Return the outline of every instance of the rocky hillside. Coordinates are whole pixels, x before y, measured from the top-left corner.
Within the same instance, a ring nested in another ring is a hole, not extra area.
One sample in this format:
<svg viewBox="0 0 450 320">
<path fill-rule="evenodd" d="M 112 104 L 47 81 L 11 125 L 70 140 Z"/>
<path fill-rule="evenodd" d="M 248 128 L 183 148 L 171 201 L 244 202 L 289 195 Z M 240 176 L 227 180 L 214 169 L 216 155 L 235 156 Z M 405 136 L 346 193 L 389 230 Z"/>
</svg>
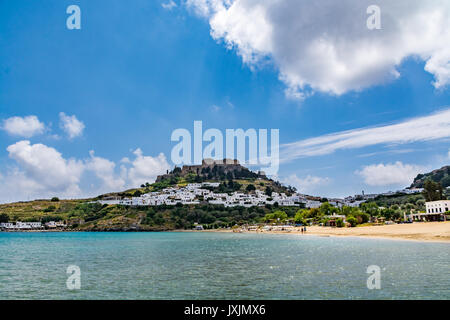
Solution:
<svg viewBox="0 0 450 320">
<path fill-rule="evenodd" d="M 192 180 L 195 179 L 195 182 L 203 182 L 209 180 L 219 181 L 241 179 L 268 179 L 263 172 L 254 172 L 240 165 L 238 160 L 226 159 L 220 160 L 204 159 L 201 165 L 186 165 L 182 167 L 175 167 L 171 172 L 167 172 L 167 174 L 158 176 L 156 182 L 178 178 L 184 178 Z"/>
<path fill-rule="evenodd" d="M 424 184 L 425 180 L 430 179 L 434 181 L 434 182 L 438 182 L 441 183 L 444 188 L 450 186 L 450 166 L 444 166 L 444 167 L 432 171 L 428 173 L 422 174 L 418 174 L 414 181 L 411 185 L 410 187 L 413 188 L 422 188 Z"/>
<path fill-rule="evenodd" d="M 154 184 L 145 182 L 139 187 L 121 192 L 117 192 L 100 195 L 99 199 L 121 198 L 133 196 L 138 196 L 145 193 L 161 190 L 168 187 L 183 187 L 190 183 L 215 182 L 220 182 L 221 187 L 210 191 L 219 192 L 229 192 L 236 191 L 247 192 L 248 184 L 257 189 L 265 192 L 268 187 L 272 192 L 285 193 L 289 195 L 295 192 L 295 188 L 287 187 L 276 181 L 267 177 L 264 172 L 254 172 L 239 164 L 238 160 L 225 159 L 220 161 L 209 159 L 204 159 L 201 165 L 188 165 L 181 167 L 177 167 L 163 175 L 158 176 Z M 230 184 L 231 180 L 235 185 Z"/>
<path fill-rule="evenodd" d="M 283 186 L 279 182 L 268 178 L 261 172 L 255 173 L 241 165 L 234 159 L 232 163 L 221 163 L 204 161 L 203 165 L 178 167 L 159 178 L 154 184 L 143 183 L 140 187 L 120 192 L 105 194 L 92 199 L 62 200 L 55 198 L 51 200 L 39 200 L 6 204 L 0 204 L 0 218 L 7 221 L 21 221 L 25 222 L 36 221 L 46 222 L 51 221 L 66 221 L 69 230 L 113 231 L 157 231 L 192 228 L 195 222 L 206 224 L 216 224 L 223 227 L 232 226 L 241 221 L 255 221 L 271 211 L 271 206 L 265 207 L 240 208 L 233 207 L 227 208 L 220 205 L 211 205 L 204 203 L 199 205 L 179 206 L 132 207 L 117 205 L 100 204 L 95 200 L 102 199 L 121 199 L 161 190 L 168 187 L 185 187 L 188 183 L 205 182 L 219 182 L 219 187 L 211 187 L 213 192 L 229 192 L 238 191 L 246 193 L 258 190 L 265 192 L 284 192 L 288 194 L 295 192 L 293 188 Z M 294 215 L 297 208 L 286 208 L 290 215 Z"/>
</svg>

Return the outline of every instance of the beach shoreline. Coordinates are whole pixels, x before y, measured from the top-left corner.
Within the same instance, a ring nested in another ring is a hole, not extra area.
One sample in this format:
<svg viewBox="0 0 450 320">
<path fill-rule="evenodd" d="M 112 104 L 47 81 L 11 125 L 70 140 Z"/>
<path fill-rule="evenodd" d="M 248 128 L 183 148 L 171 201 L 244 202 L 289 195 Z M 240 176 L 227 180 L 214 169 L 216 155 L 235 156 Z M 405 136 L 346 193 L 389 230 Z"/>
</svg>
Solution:
<svg viewBox="0 0 450 320">
<path fill-rule="evenodd" d="M 304 233 L 301 232 L 301 227 L 295 227 L 289 231 L 266 231 L 268 230 L 249 231 L 240 229 L 240 233 L 269 234 L 282 234 L 311 235 L 327 237 L 353 237 L 374 238 L 396 240 L 404 240 L 426 242 L 450 243 L 450 221 L 444 222 L 419 222 L 408 224 L 379 225 L 375 226 L 366 226 L 350 228 L 323 227 L 321 226 L 306 226 L 307 231 Z M 235 232 L 230 229 L 213 229 L 200 231 L 188 230 L 190 232 Z"/>
<path fill-rule="evenodd" d="M 301 227 L 293 227 L 289 230 L 283 231 L 278 230 L 272 231 L 260 229 L 256 230 L 245 230 L 244 228 L 234 229 L 221 229 L 189 230 L 181 229 L 156 231 L 154 230 L 139 230 L 115 231 L 116 232 L 207 232 L 230 233 L 238 232 L 241 233 L 264 234 L 298 235 L 307 236 L 336 237 L 349 237 L 372 238 L 395 240 L 401 240 L 427 242 L 450 243 L 450 220 L 443 222 L 417 222 L 409 224 L 376 225 L 355 227 L 351 228 L 347 227 L 342 228 L 319 226 L 306 226 L 307 232 L 301 233 Z M 21 230 L 1 231 L 4 232 L 49 233 L 62 232 L 108 232 L 108 230 Z"/>
</svg>

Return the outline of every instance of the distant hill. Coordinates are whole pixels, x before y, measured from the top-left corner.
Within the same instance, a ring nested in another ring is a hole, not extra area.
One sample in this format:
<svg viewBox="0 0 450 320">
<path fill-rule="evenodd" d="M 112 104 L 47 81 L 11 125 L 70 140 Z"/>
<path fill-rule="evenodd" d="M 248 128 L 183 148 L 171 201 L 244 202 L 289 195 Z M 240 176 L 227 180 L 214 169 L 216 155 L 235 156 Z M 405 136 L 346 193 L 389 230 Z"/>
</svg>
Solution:
<svg viewBox="0 0 450 320">
<path fill-rule="evenodd" d="M 195 182 L 203 182 L 207 180 L 212 180 L 221 181 L 239 179 L 267 179 L 264 172 L 260 172 L 256 173 L 240 165 L 238 160 L 232 159 L 215 160 L 209 159 L 204 159 L 201 165 L 185 165 L 182 167 L 175 167 L 170 173 L 168 170 L 167 174 L 161 175 L 157 177 L 156 182 L 162 182 L 160 181 L 176 178 L 195 178 Z"/>
<path fill-rule="evenodd" d="M 217 227 L 231 227 L 244 221 L 255 222 L 266 214 L 272 212 L 272 206 L 256 207 L 228 207 L 206 203 L 201 203 L 197 205 L 171 206 L 166 205 L 133 207 L 113 204 L 109 205 L 96 202 L 97 199 L 121 199 L 161 190 L 168 187 L 184 187 L 189 183 L 212 182 L 218 182 L 219 186 L 204 186 L 215 192 L 231 192 L 236 191 L 248 193 L 256 190 L 292 194 L 296 189 L 283 186 L 277 181 L 267 178 L 263 172 L 254 172 L 242 166 L 235 160 L 226 161 L 225 163 L 210 161 L 206 159 L 202 165 L 177 167 L 173 170 L 159 177 L 155 183 L 144 183 L 139 187 L 119 192 L 104 194 L 92 199 L 68 200 L 39 200 L 6 204 L 0 204 L 0 214 L 5 213 L 10 221 L 66 221 L 70 230 L 111 231 L 160 231 L 180 229 L 193 229 L 194 223 L 207 224 Z M 299 207 L 283 207 L 282 209 L 292 218 L 295 214 Z"/>
<path fill-rule="evenodd" d="M 418 174 L 414 181 L 411 185 L 410 188 L 422 188 L 424 184 L 425 180 L 430 179 L 434 181 L 434 182 L 438 182 L 441 183 L 444 188 L 450 186 L 450 166 L 444 166 L 444 167 L 432 171 L 428 173 L 422 174 Z"/>
<path fill-rule="evenodd" d="M 190 183 L 217 182 L 221 184 L 220 188 L 214 188 L 213 192 L 227 192 L 236 191 L 247 192 L 246 188 L 251 185 L 258 190 L 264 191 L 268 188 L 274 192 L 285 193 L 289 195 L 295 192 L 295 188 L 283 186 L 280 182 L 268 178 L 263 171 L 254 172 L 239 164 L 239 160 L 231 159 L 216 160 L 208 159 L 204 159 L 201 165 L 185 165 L 181 167 L 177 167 L 163 175 L 159 175 L 154 184 L 144 183 L 139 187 L 119 192 L 114 192 L 101 195 L 97 198 L 101 199 L 129 197 L 155 191 L 159 191 L 165 188 L 174 186 L 183 187 Z M 233 181 L 234 185 L 230 187 L 230 181 Z"/>
</svg>

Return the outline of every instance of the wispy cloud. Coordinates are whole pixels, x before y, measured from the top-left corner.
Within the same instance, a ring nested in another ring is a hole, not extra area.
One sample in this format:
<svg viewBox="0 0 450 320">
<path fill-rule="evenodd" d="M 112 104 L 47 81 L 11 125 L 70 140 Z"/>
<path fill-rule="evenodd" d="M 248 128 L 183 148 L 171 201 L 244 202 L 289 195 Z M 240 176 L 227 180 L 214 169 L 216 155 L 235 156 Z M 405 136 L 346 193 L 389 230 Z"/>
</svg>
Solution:
<svg viewBox="0 0 450 320">
<path fill-rule="evenodd" d="M 300 158 L 330 154 L 338 150 L 359 148 L 382 144 L 403 144 L 441 139 L 450 137 L 450 108 L 426 116 L 409 119 L 398 123 L 373 127 L 369 127 L 334 133 L 320 136 L 282 145 L 280 148 L 280 161 L 285 162 Z"/>
<path fill-rule="evenodd" d="M 211 106 L 211 110 L 214 112 L 217 112 L 221 110 L 221 107 L 217 105 L 215 105 L 215 104 Z"/>
<path fill-rule="evenodd" d="M 177 4 L 172 0 L 171 0 L 166 3 L 162 3 L 161 5 L 164 9 L 171 10 L 175 7 L 177 7 Z"/>
<path fill-rule="evenodd" d="M 371 156 L 386 154 L 403 154 L 415 152 L 420 151 L 420 149 L 416 149 L 410 148 L 408 149 L 396 149 L 383 151 L 377 152 L 368 153 L 357 155 L 358 158 L 373 157 Z"/>
</svg>

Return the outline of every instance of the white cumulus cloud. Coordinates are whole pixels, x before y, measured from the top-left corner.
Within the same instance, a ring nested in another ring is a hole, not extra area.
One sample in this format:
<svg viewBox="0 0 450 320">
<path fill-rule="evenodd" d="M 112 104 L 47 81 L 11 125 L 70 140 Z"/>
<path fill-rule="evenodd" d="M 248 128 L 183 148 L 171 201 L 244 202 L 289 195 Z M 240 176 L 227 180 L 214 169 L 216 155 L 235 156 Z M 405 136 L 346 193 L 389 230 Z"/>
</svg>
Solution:
<svg viewBox="0 0 450 320">
<path fill-rule="evenodd" d="M 387 186 L 392 185 L 409 186 L 413 181 L 417 174 L 425 172 L 427 168 L 418 165 L 408 164 L 404 164 L 398 160 L 397 162 L 388 164 L 383 164 L 383 163 L 364 166 L 361 170 L 354 172 L 363 178 L 365 183 L 370 186 Z"/>
<path fill-rule="evenodd" d="M 200 15 L 206 17 L 209 21 L 212 38 L 222 42 L 229 48 L 234 48 L 244 61 L 251 66 L 270 60 L 279 71 L 279 77 L 287 86 L 286 94 L 291 97 L 302 99 L 315 91 L 319 91 L 339 95 L 352 90 L 360 90 L 371 86 L 385 83 L 401 76 L 397 68 L 408 56 L 425 61 L 425 70 L 434 76 L 433 85 L 438 89 L 450 84 L 450 2 L 446 0 L 379 0 L 376 4 L 381 8 L 381 30 L 368 30 L 366 22 L 369 17 L 366 11 L 369 6 L 375 4 L 370 0 L 317 0 L 313 2 L 306 0 L 187 0 L 186 5 Z"/>
<path fill-rule="evenodd" d="M 60 126 L 66 133 L 69 137 L 71 139 L 82 135 L 85 126 L 83 122 L 77 119 L 78 118 L 74 115 L 70 116 L 66 115 L 63 111 L 59 114 L 60 120 Z"/>
<path fill-rule="evenodd" d="M 30 200 L 38 198 L 49 198 L 55 196 L 66 198 L 74 198 L 96 196 L 103 193 L 121 191 L 127 188 L 137 187 L 143 183 L 148 182 L 152 183 L 158 175 L 165 173 L 170 167 L 163 152 L 156 157 L 145 156 L 140 148 L 134 151 L 135 159 L 124 162 L 118 168 L 114 161 L 98 156 L 91 150 L 88 157 L 83 159 L 64 158 L 62 154 L 54 148 L 38 143 L 33 145 L 27 140 L 23 140 L 7 147 L 9 158 L 13 160 L 13 165 L 8 165 L 5 170 L 0 170 L 0 202 L 9 202 L 23 200 Z"/>
<path fill-rule="evenodd" d="M 128 169 L 128 175 L 129 183 L 135 187 L 147 182 L 154 182 L 157 176 L 164 173 L 171 168 L 164 154 L 160 153 L 157 157 L 144 156 L 142 150 L 139 148 L 133 152 L 136 157 L 132 162 L 132 167 Z"/>
<path fill-rule="evenodd" d="M 40 122 L 37 116 L 33 115 L 23 117 L 15 116 L 4 120 L 1 128 L 11 135 L 20 137 L 29 138 L 35 135 L 44 133 L 45 127 L 44 123 Z"/>
<path fill-rule="evenodd" d="M 66 159 L 55 149 L 42 144 L 32 144 L 27 139 L 6 147 L 10 158 L 14 160 L 18 165 L 3 178 L 3 192 L 8 193 L 15 193 L 15 196 L 33 196 L 35 197 L 52 194 L 59 195 L 71 195 L 76 196 L 80 192 L 78 184 L 84 169 L 83 162 L 73 159 Z M 11 198 L 14 195 L 10 194 Z"/>
<path fill-rule="evenodd" d="M 125 187 L 126 182 L 123 176 L 115 172 L 116 165 L 113 161 L 100 157 L 96 156 L 93 150 L 89 151 L 90 159 L 86 160 L 85 165 L 86 170 L 90 170 L 103 182 L 102 189 L 106 192 L 119 191 Z"/>
<path fill-rule="evenodd" d="M 321 177 L 308 175 L 303 178 L 299 177 L 294 173 L 283 180 L 284 183 L 292 186 L 296 187 L 298 192 L 308 194 L 317 191 L 321 187 L 328 184 L 330 182 L 330 178 L 326 177 Z"/>
</svg>

